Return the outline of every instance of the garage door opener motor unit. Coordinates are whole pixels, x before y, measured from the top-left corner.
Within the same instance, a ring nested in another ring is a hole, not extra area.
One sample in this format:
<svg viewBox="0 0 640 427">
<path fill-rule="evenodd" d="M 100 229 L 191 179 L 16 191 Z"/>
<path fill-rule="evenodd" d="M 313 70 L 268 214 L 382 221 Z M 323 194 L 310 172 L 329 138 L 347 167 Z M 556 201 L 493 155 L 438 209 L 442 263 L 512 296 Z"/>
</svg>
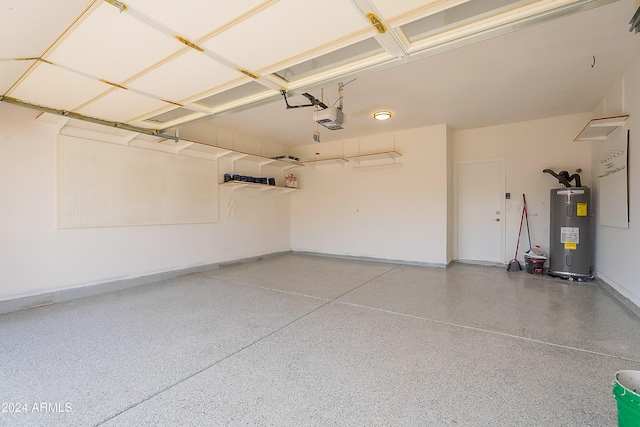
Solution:
<svg viewBox="0 0 640 427">
<path fill-rule="evenodd" d="M 561 188 L 550 189 L 550 234 L 549 267 L 547 271 L 549 275 L 567 279 L 582 281 L 594 279 L 591 270 L 591 247 L 589 210 L 590 200 L 590 189 L 581 185 L 579 173 L 580 169 L 570 177 L 567 171 L 556 173 L 550 169 L 546 169 L 542 172 L 553 175 L 561 183 Z"/>
</svg>

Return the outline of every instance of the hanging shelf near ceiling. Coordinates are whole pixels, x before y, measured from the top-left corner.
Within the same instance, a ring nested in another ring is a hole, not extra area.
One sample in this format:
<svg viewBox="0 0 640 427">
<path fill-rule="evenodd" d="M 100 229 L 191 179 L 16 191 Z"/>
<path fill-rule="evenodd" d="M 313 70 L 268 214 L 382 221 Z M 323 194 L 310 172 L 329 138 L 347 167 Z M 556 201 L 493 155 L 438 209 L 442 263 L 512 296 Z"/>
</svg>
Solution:
<svg viewBox="0 0 640 427">
<path fill-rule="evenodd" d="M 381 152 L 346 157 L 348 161 L 355 162 L 359 164 L 364 161 L 375 160 L 391 159 L 393 162 L 397 158 L 401 157 L 401 154 L 395 151 L 387 151 Z"/>
<path fill-rule="evenodd" d="M 233 163 L 239 160 L 247 161 L 257 163 L 261 168 L 265 165 L 271 165 L 279 167 L 284 171 L 285 170 L 297 167 L 303 167 L 305 164 L 298 162 L 285 160 L 281 160 L 239 151 L 235 150 L 231 150 L 229 153 L 223 156 L 231 159 Z"/>
<path fill-rule="evenodd" d="M 395 151 L 387 151 L 383 152 L 371 153 L 347 157 L 348 161 L 358 164 L 352 168 L 353 170 L 376 169 L 380 168 L 399 167 L 403 166 L 401 162 L 396 162 L 397 159 L 403 156 Z"/>
<path fill-rule="evenodd" d="M 240 160 L 249 162 L 259 165 L 259 174 L 263 173 L 262 168 L 266 165 L 274 166 L 280 168 L 284 174 L 286 170 L 298 167 L 305 167 L 303 163 L 296 161 L 282 160 L 234 150 L 233 150 L 224 155 L 220 158 L 226 158 L 231 160 L 232 165 L 230 173 L 235 174 L 235 163 Z M 257 189 L 261 192 L 274 191 L 282 194 L 294 191 L 298 189 L 297 187 L 286 187 L 241 181 L 230 181 L 219 183 L 219 186 L 229 187 L 234 191 L 243 188 L 252 188 Z"/>
<path fill-rule="evenodd" d="M 241 188 L 254 188 L 259 189 L 260 192 L 270 191 L 274 191 L 279 192 L 284 194 L 289 192 L 298 190 L 300 188 L 294 187 L 286 187 L 269 185 L 265 184 L 253 183 L 238 181 L 227 181 L 229 182 L 220 183 L 219 186 L 230 187 L 234 191 Z"/>
<path fill-rule="evenodd" d="M 369 167 L 367 162 L 391 160 L 383 163 L 377 163 L 370 166 L 376 167 L 401 166 L 401 163 L 396 163 L 395 159 L 402 157 L 402 155 L 395 151 L 386 151 L 384 152 L 380 152 L 344 157 L 331 158 L 310 160 L 301 162 L 304 165 L 318 166 L 325 165 L 339 164 L 343 165 L 350 162 L 358 164 L 353 169 Z"/>
<path fill-rule="evenodd" d="M 627 115 L 623 115 L 619 116 L 609 117 L 604 118 L 592 119 L 574 140 L 574 141 L 604 141 L 611 132 L 625 125 L 625 123 L 629 116 Z"/>
<path fill-rule="evenodd" d="M 318 159 L 306 161 L 301 162 L 305 165 L 315 166 L 332 165 L 338 164 L 342 165 L 348 162 L 349 161 L 345 158 L 327 158 L 323 159 Z"/>
</svg>

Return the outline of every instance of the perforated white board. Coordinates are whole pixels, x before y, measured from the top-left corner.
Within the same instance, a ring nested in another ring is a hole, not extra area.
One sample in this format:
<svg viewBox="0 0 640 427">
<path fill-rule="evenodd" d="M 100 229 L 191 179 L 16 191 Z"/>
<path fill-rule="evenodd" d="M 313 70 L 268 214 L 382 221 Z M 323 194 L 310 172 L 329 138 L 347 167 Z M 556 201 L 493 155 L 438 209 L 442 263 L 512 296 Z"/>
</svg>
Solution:
<svg viewBox="0 0 640 427">
<path fill-rule="evenodd" d="M 600 182 L 599 197 L 600 221 L 601 225 L 623 228 L 629 228 L 628 205 L 628 172 L 627 168 L 628 138 L 627 128 L 619 128 L 608 135 L 602 149 L 599 176 Z"/>
<path fill-rule="evenodd" d="M 209 223 L 218 221 L 218 200 L 217 161 L 189 157 L 63 135 L 58 135 L 57 195 L 58 228 L 67 228 L 153 225 L 170 224 Z"/>
</svg>

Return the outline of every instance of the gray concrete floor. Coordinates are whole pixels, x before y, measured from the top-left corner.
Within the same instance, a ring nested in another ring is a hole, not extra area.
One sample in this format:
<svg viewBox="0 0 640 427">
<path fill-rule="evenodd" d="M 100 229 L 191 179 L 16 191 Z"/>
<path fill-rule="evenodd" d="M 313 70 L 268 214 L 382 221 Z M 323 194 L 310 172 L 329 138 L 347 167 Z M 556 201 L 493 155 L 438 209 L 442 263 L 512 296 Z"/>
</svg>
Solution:
<svg viewBox="0 0 640 427">
<path fill-rule="evenodd" d="M 616 426 L 617 405 L 611 391 L 614 374 L 619 370 L 640 370 L 640 320 L 595 283 L 577 283 L 493 267 L 457 264 L 444 269 L 291 254 L 58 304 L 0 315 L 0 426 L 258 426 Z"/>
</svg>

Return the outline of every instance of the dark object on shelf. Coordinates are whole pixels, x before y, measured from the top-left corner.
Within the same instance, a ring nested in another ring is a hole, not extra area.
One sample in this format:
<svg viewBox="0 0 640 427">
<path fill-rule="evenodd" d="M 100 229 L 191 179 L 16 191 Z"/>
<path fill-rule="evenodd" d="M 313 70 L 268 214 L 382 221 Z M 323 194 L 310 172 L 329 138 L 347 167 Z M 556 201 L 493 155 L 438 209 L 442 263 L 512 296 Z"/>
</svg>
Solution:
<svg viewBox="0 0 640 427">
<path fill-rule="evenodd" d="M 281 156 L 277 156 L 272 158 L 275 160 L 292 162 L 299 162 L 300 159 L 297 157 L 288 155 L 285 155 Z"/>
</svg>

